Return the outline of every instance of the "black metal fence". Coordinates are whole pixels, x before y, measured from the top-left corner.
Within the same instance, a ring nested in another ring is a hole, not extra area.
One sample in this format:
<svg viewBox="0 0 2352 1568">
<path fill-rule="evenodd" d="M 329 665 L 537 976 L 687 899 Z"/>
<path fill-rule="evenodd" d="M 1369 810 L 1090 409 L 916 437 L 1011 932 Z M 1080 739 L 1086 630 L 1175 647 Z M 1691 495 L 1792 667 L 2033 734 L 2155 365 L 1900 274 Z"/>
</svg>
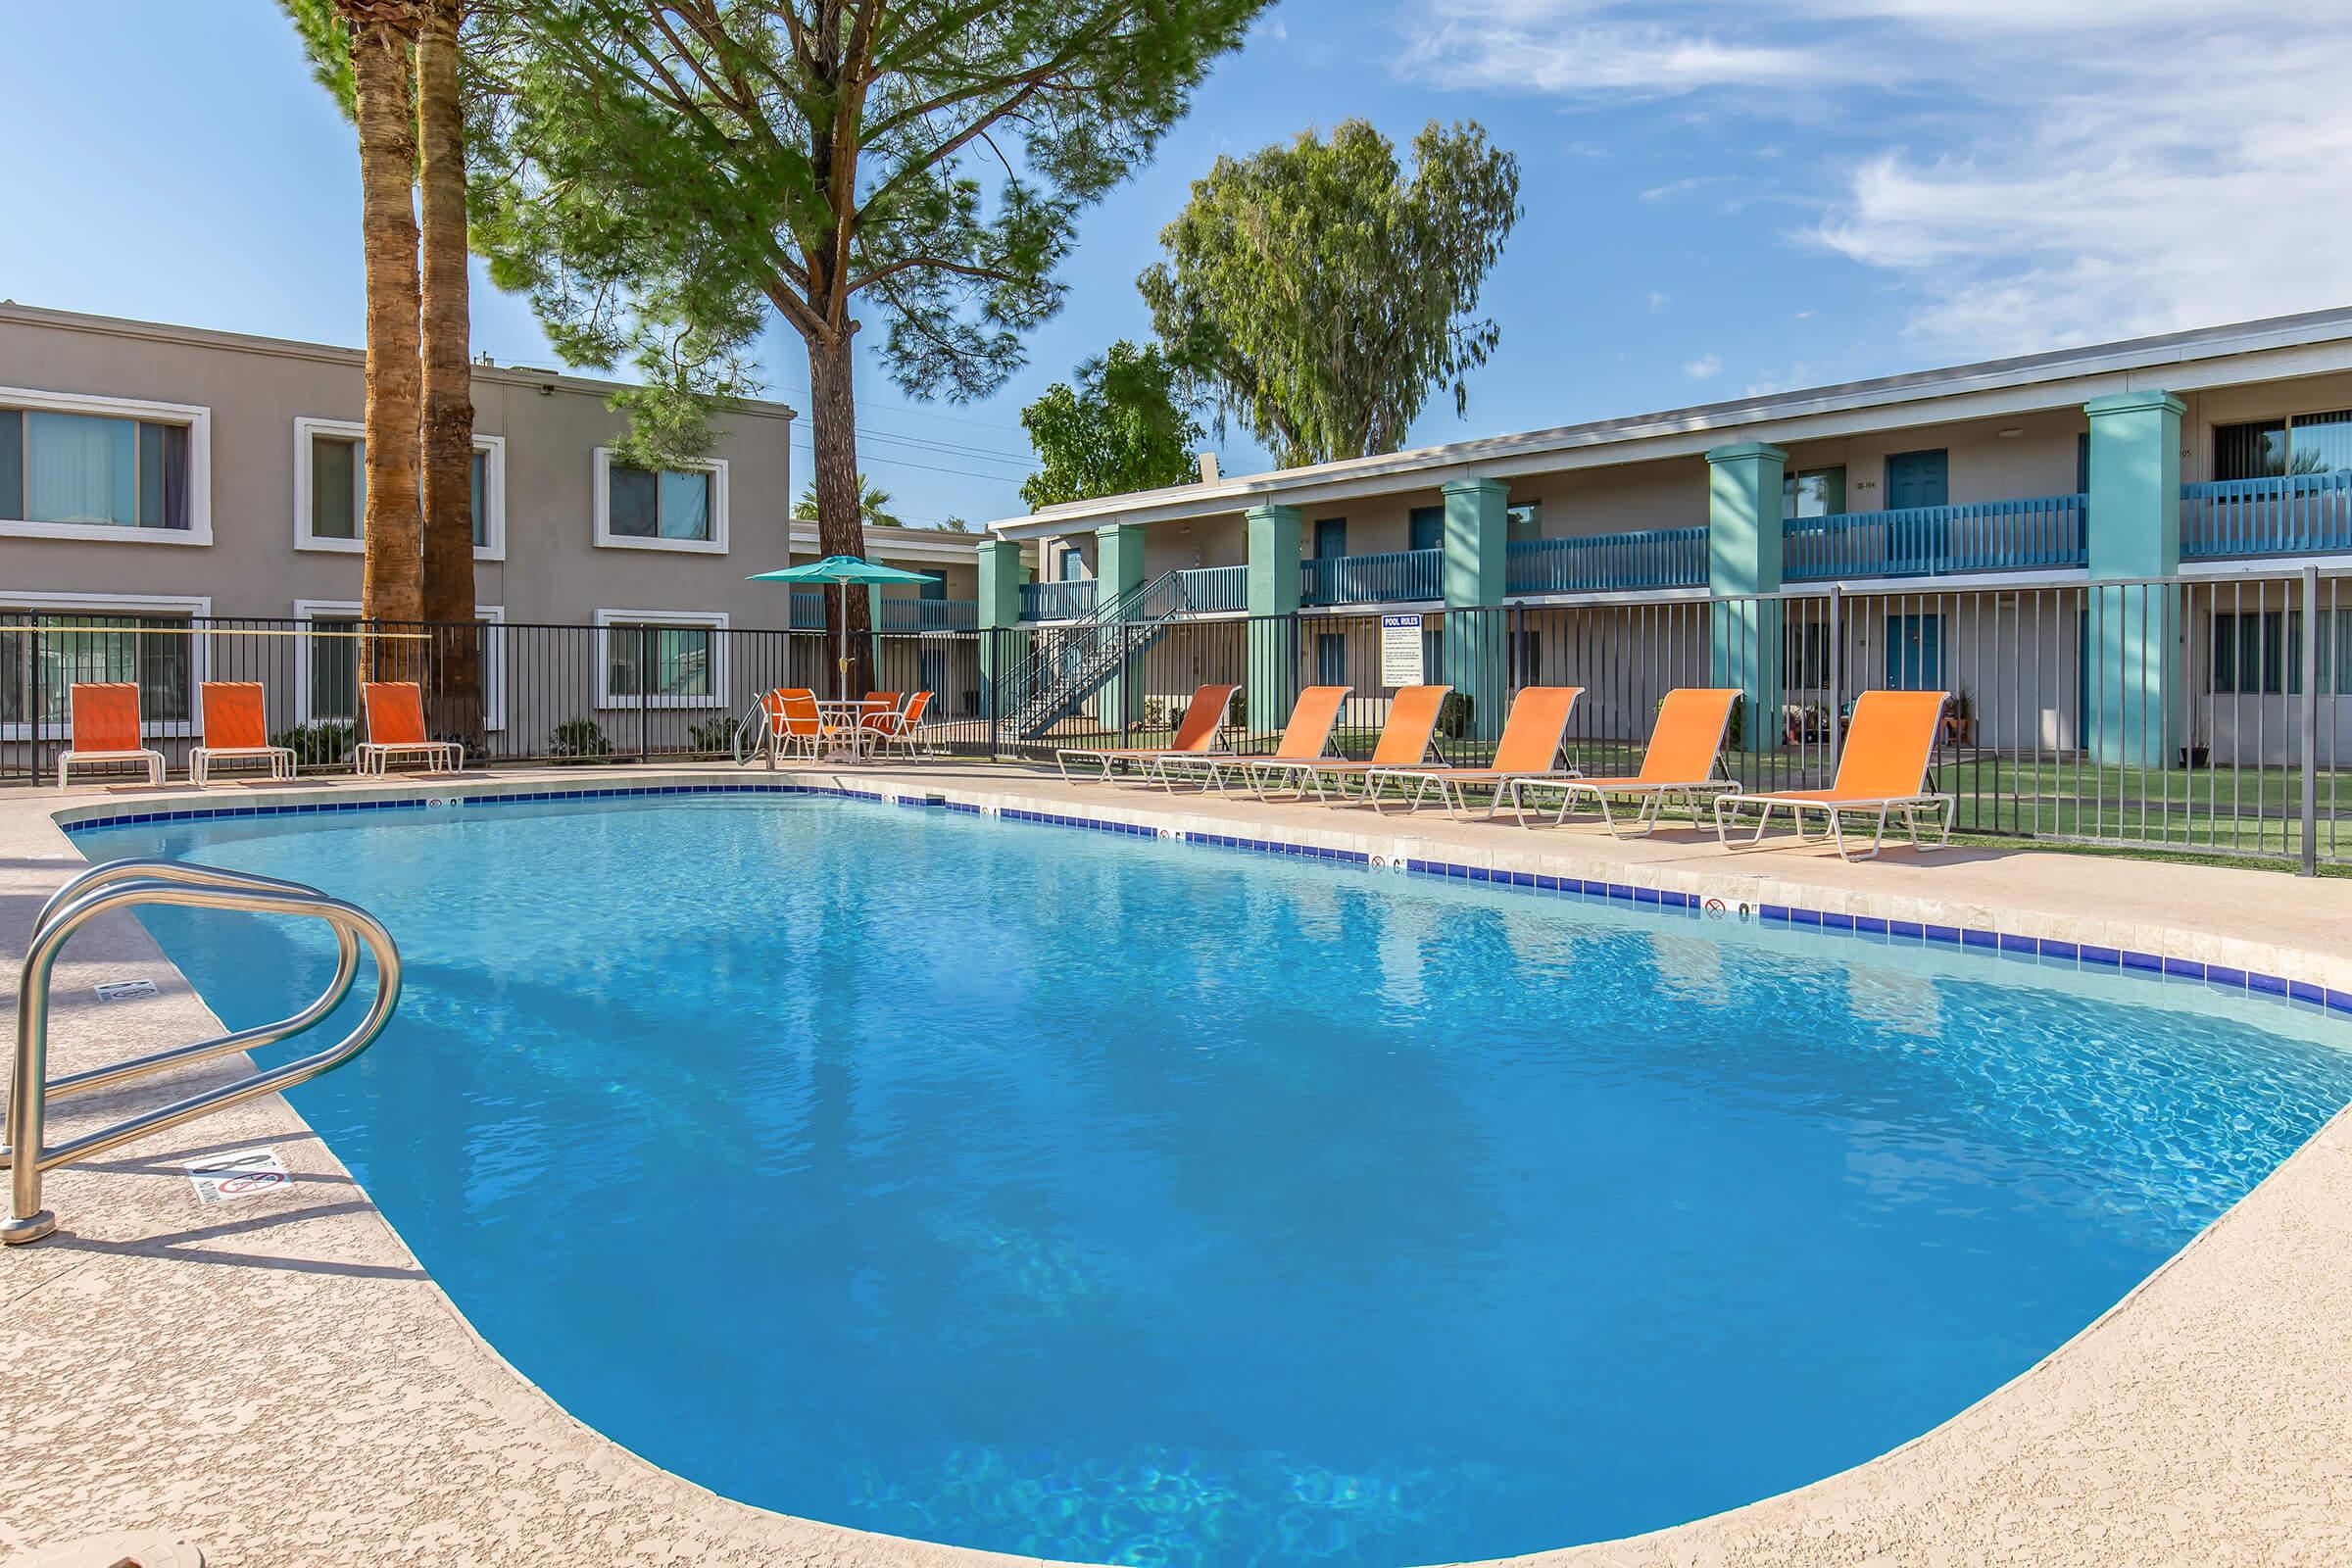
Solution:
<svg viewBox="0 0 2352 1568">
<path fill-rule="evenodd" d="M 1316 611 L 874 637 L 879 685 L 937 694 L 922 736 L 930 751 L 976 758 L 1047 759 L 1057 746 L 1162 744 L 1200 684 L 1238 687 L 1222 742 L 1239 751 L 1272 751 L 1305 685 L 1349 687 L 1331 744 L 1338 756 L 1369 757 L 1400 684 L 1450 685 L 1433 750 L 1451 764 L 1489 759 L 1515 691 L 1533 684 L 1585 687 L 1569 727 L 1566 760 L 1589 774 L 1637 771 L 1660 699 L 1675 686 L 1730 686 L 1741 692 L 1722 768 L 1748 790 L 1822 787 L 1833 781 L 1855 697 L 1881 687 L 1951 693 L 1928 784 L 1957 798 L 1959 833 L 2323 863 L 2352 861 L 2352 576 L 2306 571 L 1936 588 L 1830 585 L 1749 597 L 1680 593 L 1406 614 Z M 722 757 L 759 695 L 780 685 L 832 689 L 836 646 L 818 631 L 735 630 L 679 619 L 597 625 L 362 626 L 353 621 L 24 614 L 0 615 L 0 782 L 50 778 L 67 738 L 67 689 L 77 680 L 137 681 L 151 743 L 178 769 L 199 726 L 198 690 L 204 679 L 262 682 L 272 735 L 312 767 L 339 765 L 349 753 L 362 661 L 423 685 L 435 731 L 465 734 L 482 761 L 553 763 Z M 481 665 L 481 723 L 466 723 L 445 647 L 450 636 L 466 638 Z"/>
</svg>

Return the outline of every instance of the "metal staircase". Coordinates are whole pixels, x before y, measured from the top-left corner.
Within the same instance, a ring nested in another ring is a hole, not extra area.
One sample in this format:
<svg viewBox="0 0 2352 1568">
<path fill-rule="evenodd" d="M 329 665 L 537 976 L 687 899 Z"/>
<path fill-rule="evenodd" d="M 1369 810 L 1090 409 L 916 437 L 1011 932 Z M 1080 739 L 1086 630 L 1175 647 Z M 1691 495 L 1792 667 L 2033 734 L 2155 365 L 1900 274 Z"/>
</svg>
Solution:
<svg viewBox="0 0 2352 1568">
<path fill-rule="evenodd" d="M 1162 635 L 1168 623 L 1193 612 L 1184 571 L 1171 569 L 1103 604 L 1089 618 L 1037 629 L 1030 652 L 998 676 L 994 690 L 999 720 L 1017 741 L 1033 741 L 1076 710 Z"/>
</svg>

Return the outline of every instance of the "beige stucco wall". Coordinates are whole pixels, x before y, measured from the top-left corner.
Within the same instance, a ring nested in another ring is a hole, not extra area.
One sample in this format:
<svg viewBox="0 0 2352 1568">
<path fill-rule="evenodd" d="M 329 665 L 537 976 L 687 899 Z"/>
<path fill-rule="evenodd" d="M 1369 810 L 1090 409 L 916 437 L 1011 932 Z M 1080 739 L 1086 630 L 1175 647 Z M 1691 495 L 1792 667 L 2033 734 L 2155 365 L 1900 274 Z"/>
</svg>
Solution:
<svg viewBox="0 0 2352 1568">
<path fill-rule="evenodd" d="M 0 386 L 196 406 L 210 410 L 211 545 L 156 542 L 157 531 L 123 529 L 122 540 L 0 537 L 0 593 L 209 596 L 216 615 L 287 617 L 298 601 L 358 601 L 364 562 L 358 554 L 296 549 L 294 518 L 297 417 L 358 422 L 365 414 L 364 359 L 352 350 L 0 308 Z M 607 408 L 610 384 L 508 368 L 479 368 L 474 375 L 475 431 L 505 438 L 505 561 L 476 563 L 476 603 L 503 607 L 508 621 L 582 622 L 600 609 L 720 612 L 738 628 L 785 625 L 785 589 L 746 581 L 748 574 L 791 564 L 787 532 L 793 490 L 790 410 L 773 403 L 717 416 L 714 456 L 728 464 L 728 550 L 723 554 L 601 547 L 593 542 L 593 451 L 622 433 L 626 420 Z M 912 569 L 946 571 L 950 599 L 976 596 L 970 538 L 911 529 L 909 552 L 875 551 Z M 913 559 L 946 547 L 961 560 Z"/>
</svg>

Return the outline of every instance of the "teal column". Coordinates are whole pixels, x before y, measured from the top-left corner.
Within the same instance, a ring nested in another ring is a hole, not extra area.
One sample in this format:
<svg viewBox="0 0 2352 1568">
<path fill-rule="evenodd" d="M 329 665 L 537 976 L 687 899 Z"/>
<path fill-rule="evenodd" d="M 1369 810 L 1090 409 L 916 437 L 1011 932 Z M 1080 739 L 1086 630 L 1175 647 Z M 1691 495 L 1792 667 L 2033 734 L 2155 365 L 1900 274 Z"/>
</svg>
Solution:
<svg viewBox="0 0 2352 1568">
<path fill-rule="evenodd" d="M 2082 681 L 2084 745 L 2096 761 L 2107 766 L 2161 766 L 2174 755 L 2182 716 L 2176 709 L 2184 698 L 2175 678 L 2182 620 L 2181 589 L 2174 585 L 2102 585 L 2103 581 L 2173 576 L 2180 566 L 2180 426 L 2184 405 L 2166 391 L 2152 390 L 2107 396 L 2087 402 L 2089 489 L 2084 522 L 2088 576 Z"/>
<path fill-rule="evenodd" d="M 1708 612 L 1711 679 L 1719 686 L 1737 688 L 1743 693 L 1739 728 L 1744 748 L 1759 751 L 1773 744 L 1781 730 L 1784 606 L 1776 599 L 1731 597 L 1775 594 L 1783 587 L 1785 449 L 1750 441 L 1712 449 L 1705 454 L 1709 467 L 1709 588 L 1717 599 Z"/>
<path fill-rule="evenodd" d="M 1495 479 L 1468 478 L 1443 485 L 1442 591 L 1447 612 L 1443 627 L 1444 681 L 1468 702 L 1469 734 L 1485 741 L 1498 738 L 1508 699 L 1508 664 L 1504 603 L 1507 531 L 1507 484 Z"/>
<path fill-rule="evenodd" d="M 1016 663 L 1016 632 L 1020 615 L 1020 588 L 1028 578 L 1018 542 L 991 537 L 977 547 L 977 617 L 982 705 L 984 715 L 998 711 L 997 685 L 1001 656 L 1006 666 Z"/>
<path fill-rule="evenodd" d="M 1113 602 L 1144 584 L 1145 528 L 1137 524 L 1114 524 L 1096 530 L 1099 606 L 1105 611 Z M 1097 700 L 1098 716 L 1105 728 L 1123 735 L 1138 718 L 1144 695 L 1140 650 L 1131 650 L 1102 688 Z M 1136 618 L 1131 611 L 1117 618 Z"/>
<path fill-rule="evenodd" d="M 1285 725 L 1300 685 L 1299 620 L 1301 514 L 1295 508 L 1270 504 L 1250 510 L 1245 515 L 1248 558 L 1246 665 L 1240 718 L 1249 733 L 1273 735 Z"/>
</svg>

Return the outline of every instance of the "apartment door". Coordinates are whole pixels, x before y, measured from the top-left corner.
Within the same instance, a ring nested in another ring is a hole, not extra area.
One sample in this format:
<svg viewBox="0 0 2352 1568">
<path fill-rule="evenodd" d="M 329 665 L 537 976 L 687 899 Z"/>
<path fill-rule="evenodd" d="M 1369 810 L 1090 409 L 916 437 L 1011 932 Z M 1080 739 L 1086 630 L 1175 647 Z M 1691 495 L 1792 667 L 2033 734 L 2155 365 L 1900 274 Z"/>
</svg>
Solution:
<svg viewBox="0 0 2352 1568">
<path fill-rule="evenodd" d="M 1886 510 L 1940 509 L 1948 504 L 1948 464 L 1946 450 L 1936 449 L 1889 455 L 1886 464 Z M 1935 575 L 1950 569 L 1947 520 L 1938 514 L 1889 519 L 1886 554 L 1891 570 L 1899 574 Z"/>
<path fill-rule="evenodd" d="M 1444 529 L 1444 509 L 1440 506 L 1413 508 L 1409 515 L 1409 548 L 1416 551 L 1442 548 Z"/>
<path fill-rule="evenodd" d="M 1887 688 L 1898 690 L 1929 691 L 1941 689 L 1941 639 L 1942 617 L 1939 613 L 1888 614 L 1886 622 L 1885 683 Z"/>
<path fill-rule="evenodd" d="M 1888 455 L 1886 461 L 1886 507 L 1891 510 L 1944 506 L 1948 504 L 1948 453 L 1943 448 Z"/>
<path fill-rule="evenodd" d="M 1314 524 L 1313 553 L 1316 559 L 1331 559 L 1347 556 L 1347 523 L 1344 517 L 1319 518 Z"/>
<path fill-rule="evenodd" d="M 1315 642 L 1316 685 L 1347 685 L 1347 639 L 1344 633 L 1318 633 Z"/>
</svg>

